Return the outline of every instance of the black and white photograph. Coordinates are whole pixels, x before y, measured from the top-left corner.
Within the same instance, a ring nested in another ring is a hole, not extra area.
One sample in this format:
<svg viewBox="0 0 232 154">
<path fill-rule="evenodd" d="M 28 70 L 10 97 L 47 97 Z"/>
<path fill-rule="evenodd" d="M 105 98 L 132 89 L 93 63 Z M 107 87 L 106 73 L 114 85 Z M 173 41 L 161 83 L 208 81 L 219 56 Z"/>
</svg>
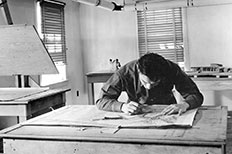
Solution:
<svg viewBox="0 0 232 154">
<path fill-rule="evenodd" d="M 0 154 L 232 154 L 232 148 L 232 0 L 0 0 Z"/>
</svg>

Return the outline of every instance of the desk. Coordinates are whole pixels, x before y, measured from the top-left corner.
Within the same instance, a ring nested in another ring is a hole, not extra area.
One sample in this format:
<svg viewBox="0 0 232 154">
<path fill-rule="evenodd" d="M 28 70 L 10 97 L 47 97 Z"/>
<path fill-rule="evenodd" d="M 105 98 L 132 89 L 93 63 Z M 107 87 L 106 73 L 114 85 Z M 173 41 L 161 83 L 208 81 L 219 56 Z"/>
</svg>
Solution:
<svg viewBox="0 0 232 154">
<path fill-rule="evenodd" d="M 26 120 L 39 115 L 47 112 L 65 105 L 65 92 L 69 91 L 69 89 L 49 89 L 41 91 L 40 88 L 34 89 L 36 88 L 7 88 L 6 87 L 4 91 L 2 87 L 0 90 L 0 96 L 5 97 L 1 99 L 0 104 L 0 116 L 17 116 L 18 118 L 18 122 L 22 122 Z"/>
<path fill-rule="evenodd" d="M 200 90 L 205 91 L 217 91 L 228 90 L 232 90 L 232 79 L 230 78 L 224 78 L 220 79 L 216 78 L 192 78 L 195 83 L 196 83 Z"/>
<path fill-rule="evenodd" d="M 91 72 L 93 73 L 89 73 L 85 76 L 87 76 L 87 83 L 90 84 L 90 88 L 88 90 L 89 94 L 88 95 L 89 104 L 91 105 L 95 104 L 94 95 L 94 83 L 103 83 L 105 82 L 112 76 L 113 72 Z"/>
<path fill-rule="evenodd" d="M 194 154 L 198 153 L 205 154 L 225 154 L 226 141 L 227 111 L 227 107 L 215 107 L 211 106 L 199 108 L 198 112 L 195 118 L 194 123 L 192 128 L 169 128 L 165 129 L 151 128 L 150 129 L 146 128 L 126 128 L 120 129 L 115 133 L 109 133 L 106 128 L 98 127 L 87 127 L 83 125 L 77 125 L 79 120 L 87 120 L 97 114 L 101 114 L 106 111 L 101 111 L 97 110 L 96 106 L 90 105 L 74 105 L 70 106 L 66 106 L 11 127 L 5 129 L 0 132 L 0 135 L 3 139 L 3 143 L 4 153 L 11 154 L 15 153 L 20 154 L 32 154 L 32 150 L 34 154 L 48 153 L 65 154 L 77 153 L 86 154 L 133 154 L 153 154 L 154 152 L 157 154 L 178 154 L 183 153 Z"/>
</svg>

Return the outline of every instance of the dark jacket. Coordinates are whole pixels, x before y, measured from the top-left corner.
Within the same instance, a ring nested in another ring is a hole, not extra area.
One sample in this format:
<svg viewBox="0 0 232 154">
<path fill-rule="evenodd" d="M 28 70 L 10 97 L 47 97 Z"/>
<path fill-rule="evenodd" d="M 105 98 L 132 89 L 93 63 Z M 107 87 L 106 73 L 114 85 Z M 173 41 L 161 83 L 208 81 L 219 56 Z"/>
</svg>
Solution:
<svg viewBox="0 0 232 154">
<path fill-rule="evenodd" d="M 122 67 L 112 75 L 110 79 L 105 83 L 101 90 L 100 97 L 96 102 L 98 108 L 102 110 L 110 111 L 114 111 L 121 112 L 121 107 L 124 102 L 120 102 L 117 100 L 121 93 L 121 92 L 125 91 L 127 93 L 129 101 L 133 101 L 148 104 L 148 105 L 159 104 L 168 105 L 177 103 L 172 91 L 174 87 L 182 96 L 185 100 L 190 106 L 189 109 L 195 108 L 201 106 L 203 100 L 203 96 L 194 82 L 182 71 L 178 65 L 168 60 L 167 61 L 169 65 L 168 72 L 166 76 L 162 77 L 161 82 L 157 86 L 153 87 L 149 90 L 145 89 L 141 84 L 139 77 L 138 70 L 136 64 L 137 60 L 128 63 Z"/>
</svg>

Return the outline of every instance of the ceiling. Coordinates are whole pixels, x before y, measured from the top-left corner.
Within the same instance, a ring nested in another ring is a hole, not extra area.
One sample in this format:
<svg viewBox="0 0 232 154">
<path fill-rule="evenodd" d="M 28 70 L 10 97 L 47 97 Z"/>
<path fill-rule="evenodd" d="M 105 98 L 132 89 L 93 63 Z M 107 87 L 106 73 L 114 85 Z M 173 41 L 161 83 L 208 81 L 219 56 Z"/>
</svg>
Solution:
<svg viewBox="0 0 232 154">
<path fill-rule="evenodd" d="M 120 11 L 125 10 L 123 11 L 128 11 L 147 10 L 160 8 L 164 8 L 168 7 L 168 8 L 172 7 L 176 7 L 176 6 L 180 7 L 184 7 L 187 5 L 186 0 L 72 0 L 74 1 L 90 5 L 94 5 L 102 8 L 105 9 L 113 11 Z M 169 3 L 170 2 L 172 3 Z"/>
<path fill-rule="evenodd" d="M 172 1 L 176 1 L 174 0 L 106 0 L 104 1 L 114 2 L 119 5 L 128 4 L 140 3 L 147 2 L 163 2 Z"/>
</svg>

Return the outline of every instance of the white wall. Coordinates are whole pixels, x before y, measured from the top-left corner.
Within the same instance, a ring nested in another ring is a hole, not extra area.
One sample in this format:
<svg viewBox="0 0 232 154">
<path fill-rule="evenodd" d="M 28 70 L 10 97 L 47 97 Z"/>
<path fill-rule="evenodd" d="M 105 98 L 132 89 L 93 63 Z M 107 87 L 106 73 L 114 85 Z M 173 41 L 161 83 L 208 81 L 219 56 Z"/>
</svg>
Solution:
<svg viewBox="0 0 232 154">
<path fill-rule="evenodd" d="M 190 66 L 208 66 L 212 63 L 220 63 L 227 67 L 232 67 L 232 62 L 230 57 L 232 57 L 232 42 L 231 44 L 232 36 L 232 4 L 226 5 L 220 5 L 200 7 L 187 8 L 187 24 L 189 45 L 190 61 Z M 224 105 L 228 106 L 229 110 L 232 110 L 232 90 L 224 90 L 220 91 L 214 90 L 202 90 L 203 94 L 205 98 L 204 105 Z M 198 85 L 201 86 L 201 84 Z"/>
<path fill-rule="evenodd" d="M 232 46 L 231 42 L 232 38 L 232 3 L 227 5 L 221 5 L 201 7 L 195 7 L 187 9 L 188 19 L 187 21 L 188 25 L 188 34 L 190 54 L 190 62 L 191 66 L 208 66 L 212 63 L 220 63 L 225 66 L 232 67 L 232 60 L 228 57 L 232 57 Z"/>
<path fill-rule="evenodd" d="M 66 3 L 65 10 L 65 17 L 66 35 L 67 55 L 67 77 L 69 82 L 68 86 L 71 88 L 71 92 L 68 92 L 67 97 L 67 104 L 86 104 L 87 98 L 87 93 L 83 90 L 85 90 L 85 78 L 83 68 L 83 53 L 81 50 L 80 34 L 79 21 L 79 3 L 74 2 L 70 0 L 62 0 Z M 77 91 L 79 91 L 79 96 L 77 96 Z"/>
<path fill-rule="evenodd" d="M 109 70 L 110 65 L 109 64 L 109 60 L 110 58 L 114 59 L 118 58 L 122 65 L 134 59 L 138 58 L 137 43 L 136 13 L 134 12 L 114 12 L 98 8 L 93 6 L 83 5 L 81 3 L 80 8 L 81 44 L 82 48 L 81 48 L 84 58 L 84 73 L 106 70 Z M 95 97 L 98 97 L 99 90 L 103 84 L 95 84 Z M 87 92 L 87 89 L 84 91 Z M 84 86 L 87 87 L 88 85 Z"/>
<path fill-rule="evenodd" d="M 109 63 L 109 59 L 112 58 L 114 59 L 117 58 L 120 60 L 121 64 L 125 64 L 125 63 L 138 57 L 137 50 L 137 38 L 136 31 L 137 33 L 136 24 L 136 14 L 133 12 L 115 12 L 109 11 L 92 6 L 82 5 L 81 4 L 80 9 L 81 38 L 82 50 L 84 57 L 84 67 L 86 72 L 103 70 L 108 69 L 107 66 Z"/>
</svg>

